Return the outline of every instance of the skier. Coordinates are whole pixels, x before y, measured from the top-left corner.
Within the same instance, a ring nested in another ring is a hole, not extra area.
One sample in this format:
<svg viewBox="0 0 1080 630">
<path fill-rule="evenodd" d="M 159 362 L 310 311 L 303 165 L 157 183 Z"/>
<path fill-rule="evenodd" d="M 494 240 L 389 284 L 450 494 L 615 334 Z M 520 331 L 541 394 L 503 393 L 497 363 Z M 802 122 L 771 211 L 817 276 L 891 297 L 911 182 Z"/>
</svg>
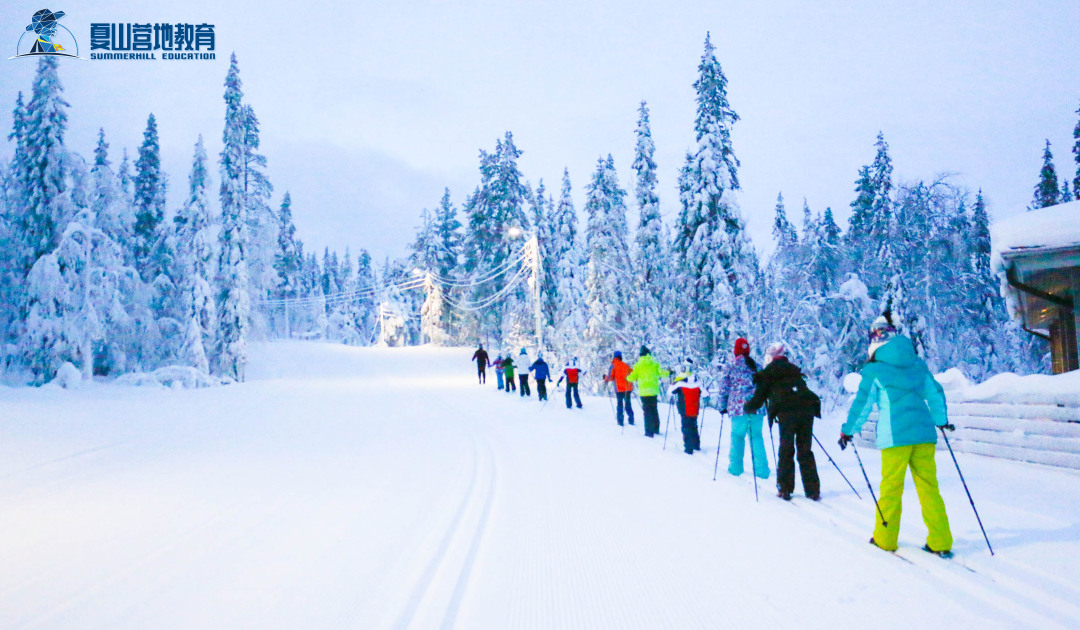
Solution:
<svg viewBox="0 0 1080 630">
<path fill-rule="evenodd" d="M 639 350 L 639 359 L 626 377 L 627 382 L 638 384 L 640 398 L 643 409 L 645 436 L 651 438 L 660 431 L 660 423 L 657 405 L 657 398 L 660 392 L 660 380 L 669 376 L 670 372 L 662 367 L 651 355 L 650 351 L 644 344 Z"/>
<path fill-rule="evenodd" d="M 504 377 L 503 358 L 501 354 L 496 357 L 496 358 L 492 364 L 495 369 L 497 377 L 497 383 L 499 391 L 504 390 Z"/>
<path fill-rule="evenodd" d="M 531 391 L 529 381 L 529 369 L 532 363 L 526 350 L 523 346 L 515 362 L 518 372 L 520 390 L 518 394 L 522 397 L 528 396 L 531 397 Z"/>
<path fill-rule="evenodd" d="M 898 333 L 892 322 L 891 313 L 887 312 L 873 322 L 869 337 L 869 360 L 861 370 L 862 380 L 841 432 L 840 446 L 845 448 L 866 421 L 874 405 L 878 405 L 877 446 L 881 450 L 882 472 L 879 506 L 880 510 L 870 542 L 885 550 L 896 551 L 906 470 L 910 466 L 928 533 L 924 550 L 947 557 L 951 556 L 952 538 L 945 506 L 938 487 L 935 457 L 936 427 L 948 427 L 946 402 L 942 388 L 916 353 L 912 340 Z"/>
<path fill-rule="evenodd" d="M 748 432 L 751 447 L 755 476 L 764 479 L 769 477 L 770 472 L 762 434 L 763 417 L 753 411 L 747 403 L 754 394 L 754 377 L 757 370 L 757 364 L 750 355 L 750 348 L 746 339 L 738 338 L 734 345 L 734 357 L 722 370 L 719 385 L 719 406 L 722 414 L 732 413 L 732 428 L 730 444 L 728 473 L 739 477 L 744 471 L 745 447 Z"/>
<path fill-rule="evenodd" d="M 476 361 L 478 373 L 478 378 L 479 384 L 486 384 L 486 368 L 489 364 L 489 356 L 480 343 L 477 350 L 474 353 L 472 360 Z"/>
<path fill-rule="evenodd" d="M 626 380 L 632 369 L 623 361 L 621 351 L 614 351 L 609 374 L 604 377 L 604 382 L 615 382 L 617 404 L 616 417 L 618 425 L 623 426 L 624 407 L 626 414 L 627 420 L 630 425 L 634 425 L 634 414 L 631 402 L 631 397 L 633 390 L 633 385 Z"/>
<path fill-rule="evenodd" d="M 757 374 L 755 380 L 757 387 L 753 397 L 746 405 L 747 411 L 755 411 L 767 402 L 770 430 L 774 421 L 779 423 L 780 444 L 777 467 L 777 483 L 778 497 L 789 501 L 794 490 L 795 480 L 794 474 L 796 453 L 805 496 L 815 501 L 820 500 L 820 483 L 812 447 L 814 418 L 820 416 L 820 400 L 808 387 L 800 370 L 786 358 L 786 349 L 782 343 L 778 342 L 770 346 L 766 352 L 769 361 L 765 368 Z"/>
<path fill-rule="evenodd" d="M 515 365 L 513 360 L 511 357 L 511 352 L 507 352 L 506 356 L 503 360 L 502 366 L 506 381 L 505 386 L 505 391 L 508 393 L 516 390 L 514 378 L 515 374 Z"/>
<path fill-rule="evenodd" d="M 567 409 L 571 409 L 571 395 L 573 395 L 573 399 L 578 409 L 582 408 L 582 405 L 578 390 L 579 378 L 587 371 L 579 368 L 577 357 L 573 357 L 563 370 L 563 376 L 560 377 L 558 384 L 561 384 L 565 377 L 567 384 L 565 395 Z"/>
<path fill-rule="evenodd" d="M 542 402 L 547 402 L 547 396 L 546 383 L 550 377 L 549 365 L 543 359 L 542 353 L 538 353 L 538 357 L 534 363 L 529 367 L 529 371 L 533 372 L 538 394 L 538 400 Z"/>
<path fill-rule="evenodd" d="M 701 385 L 692 371 L 693 364 L 691 359 L 686 359 L 682 372 L 675 377 L 673 385 L 669 388 L 669 395 L 677 405 L 681 418 L 682 433 L 684 441 L 684 452 L 691 455 L 696 450 L 700 450 L 700 437 L 698 431 L 697 419 L 702 398 L 702 390 Z"/>
</svg>

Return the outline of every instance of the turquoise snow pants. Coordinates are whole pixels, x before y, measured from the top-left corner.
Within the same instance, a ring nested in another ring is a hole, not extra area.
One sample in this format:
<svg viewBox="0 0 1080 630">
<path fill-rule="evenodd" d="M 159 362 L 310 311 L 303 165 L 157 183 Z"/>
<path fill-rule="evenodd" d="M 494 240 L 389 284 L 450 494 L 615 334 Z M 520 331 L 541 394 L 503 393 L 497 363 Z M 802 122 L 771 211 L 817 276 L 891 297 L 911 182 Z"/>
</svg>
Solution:
<svg viewBox="0 0 1080 630">
<path fill-rule="evenodd" d="M 745 444 L 748 431 L 749 434 L 755 467 L 755 473 L 759 478 L 766 479 L 770 476 L 770 469 L 768 463 L 762 435 L 763 415 L 752 414 L 732 417 L 732 429 L 728 472 L 733 475 L 741 475 L 744 470 Z"/>
</svg>

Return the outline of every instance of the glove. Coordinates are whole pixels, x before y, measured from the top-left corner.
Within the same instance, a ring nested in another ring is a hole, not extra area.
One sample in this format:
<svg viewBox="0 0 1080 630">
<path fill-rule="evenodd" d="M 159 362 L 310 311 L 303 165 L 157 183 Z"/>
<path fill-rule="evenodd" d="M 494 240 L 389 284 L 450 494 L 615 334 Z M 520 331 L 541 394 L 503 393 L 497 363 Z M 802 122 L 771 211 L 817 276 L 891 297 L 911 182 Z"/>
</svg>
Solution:
<svg viewBox="0 0 1080 630">
<path fill-rule="evenodd" d="M 841 449 L 841 450 L 845 450 L 847 445 L 852 442 L 853 436 L 841 433 L 840 439 L 839 439 L 838 443 Z"/>
<path fill-rule="evenodd" d="M 947 423 L 938 427 L 942 430 L 955 431 L 956 429 L 955 425 L 951 423 Z"/>
</svg>

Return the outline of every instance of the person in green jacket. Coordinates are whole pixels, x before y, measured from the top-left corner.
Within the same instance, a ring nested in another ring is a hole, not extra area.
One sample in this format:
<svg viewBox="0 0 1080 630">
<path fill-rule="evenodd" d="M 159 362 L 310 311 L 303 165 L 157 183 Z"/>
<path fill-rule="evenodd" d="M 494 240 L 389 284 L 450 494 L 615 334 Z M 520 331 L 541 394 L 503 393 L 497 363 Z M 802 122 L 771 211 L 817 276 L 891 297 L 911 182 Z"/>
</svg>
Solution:
<svg viewBox="0 0 1080 630">
<path fill-rule="evenodd" d="M 644 424 L 645 436 L 651 438 L 660 431 L 660 424 L 657 401 L 660 390 L 660 381 L 670 375 L 669 371 L 661 367 L 659 363 L 653 358 L 648 348 L 642 345 L 639 353 L 640 357 L 626 378 L 628 382 L 637 383 L 640 398 L 644 414 Z"/>
<path fill-rule="evenodd" d="M 516 390 L 515 379 L 515 365 L 512 357 L 512 353 L 508 352 L 505 356 L 502 363 L 504 375 L 506 382 L 506 387 L 505 391 L 509 393 Z M 529 366 L 525 366 L 526 371 Z"/>
<path fill-rule="evenodd" d="M 871 543 L 885 550 L 895 551 L 897 547 L 906 470 L 910 466 L 928 533 L 924 550 L 946 556 L 950 555 L 953 541 L 944 503 L 939 491 L 936 471 L 935 448 L 938 427 L 948 427 L 946 403 L 943 389 L 917 354 L 911 339 L 898 333 L 887 310 L 885 314 L 874 321 L 870 332 L 869 361 L 861 370 L 862 380 L 841 432 L 840 446 L 845 448 L 866 421 L 873 407 L 877 404 L 878 414 L 876 445 L 881 450 L 882 476 L 878 514 Z"/>
</svg>

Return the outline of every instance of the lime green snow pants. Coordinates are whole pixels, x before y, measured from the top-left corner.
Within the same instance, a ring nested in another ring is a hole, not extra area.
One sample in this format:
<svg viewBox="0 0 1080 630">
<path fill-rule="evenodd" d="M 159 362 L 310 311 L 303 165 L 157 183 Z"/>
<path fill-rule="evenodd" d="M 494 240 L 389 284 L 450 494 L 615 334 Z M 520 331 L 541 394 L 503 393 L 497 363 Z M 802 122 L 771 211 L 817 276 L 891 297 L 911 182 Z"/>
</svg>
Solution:
<svg viewBox="0 0 1080 630">
<path fill-rule="evenodd" d="M 881 548 L 890 551 L 897 550 L 902 507 L 902 498 L 907 468 L 910 467 L 921 507 L 923 519 L 928 529 L 927 545 L 934 551 L 951 550 L 953 541 L 944 503 L 939 491 L 936 472 L 935 447 L 933 443 L 893 447 L 882 450 L 882 479 L 880 489 L 880 515 L 875 514 L 874 542 Z M 884 525 L 881 520 L 882 514 L 889 525 Z"/>
</svg>

